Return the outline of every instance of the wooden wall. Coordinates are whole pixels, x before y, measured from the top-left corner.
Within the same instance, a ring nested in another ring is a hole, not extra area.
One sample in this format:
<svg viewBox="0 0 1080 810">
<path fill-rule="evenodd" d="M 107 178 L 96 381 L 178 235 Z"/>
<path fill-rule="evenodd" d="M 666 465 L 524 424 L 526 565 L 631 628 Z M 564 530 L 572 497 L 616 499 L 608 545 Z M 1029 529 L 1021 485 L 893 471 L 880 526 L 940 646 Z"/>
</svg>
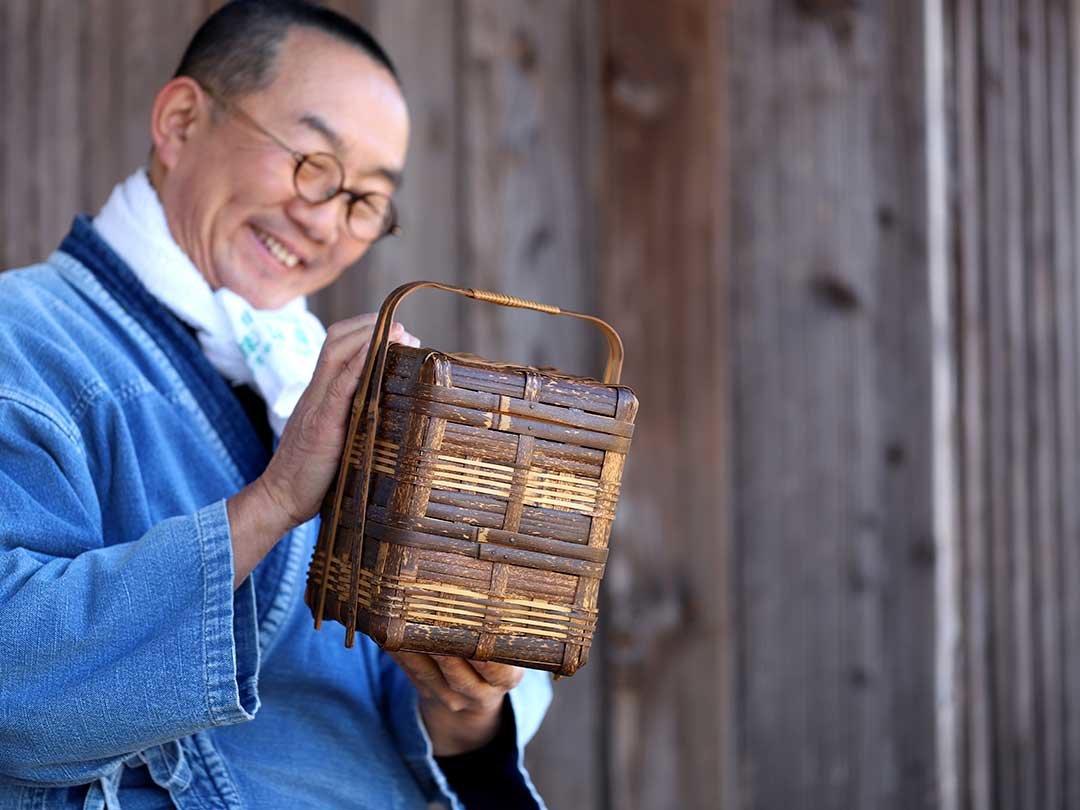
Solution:
<svg viewBox="0 0 1080 810">
<path fill-rule="evenodd" d="M 737 784 L 731 740 L 736 726 L 731 702 L 733 654 L 729 468 L 731 463 L 730 316 L 727 263 L 726 6 L 704 0 L 609 0 L 601 4 L 602 34 L 598 47 L 603 56 L 600 229 L 603 239 L 596 269 L 600 311 L 620 328 L 627 344 L 626 380 L 632 380 L 643 406 L 635 439 L 634 459 L 625 472 L 617 551 L 613 554 L 607 584 L 608 673 L 606 714 L 610 738 L 608 807 L 616 808 L 732 807 Z"/>
<path fill-rule="evenodd" d="M 605 315 L 622 331 L 628 353 L 625 376 L 643 401 L 604 587 L 598 646 L 583 672 L 556 685 L 556 702 L 527 759 L 552 809 L 1062 810 L 1080 805 L 1080 452 L 1076 284 L 1080 0 L 667 0 L 333 0 L 371 26 L 400 64 L 415 130 L 401 202 L 406 235 L 382 244 L 314 305 L 328 321 L 373 308 L 397 282 L 423 277 L 500 290 Z M 145 158 L 148 105 L 212 0 L 177 5 L 133 0 L 3 0 L 0 5 L 0 266 L 27 264 L 52 250 L 76 211 L 96 211 L 114 182 Z M 428 294 L 406 308 L 402 319 L 431 344 L 585 371 L 598 369 L 601 343 L 585 329 Z"/>
<path fill-rule="evenodd" d="M 931 470 L 931 370 L 922 4 L 887 0 L 871 4 L 763 2 L 735 4 L 732 14 L 732 145 L 733 171 L 732 271 L 734 335 L 734 514 L 737 548 L 739 760 L 744 806 L 759 808 L 803 807 L 821 810 L 931 807 L 935 794 L 935 548 Z"/>
<path fill-rule="evenodd" d="M 955 247 L 957 376 L 961 427 L 958 458 L 961 538 L 960 591 L 964 630 L 960 652 L 961 723 L 957 751 L 961 765 L 960 806 L 978 809 L 1069 808 L 1080 805 L 1080 468 L 1077 331 L 1080 303 L 1077 279 L 1078 99 L 1078 7 L 1075 2 L 956 0 L 948 4 L 950 127 L 955 160 L 951 182 Z"/>
</svg>

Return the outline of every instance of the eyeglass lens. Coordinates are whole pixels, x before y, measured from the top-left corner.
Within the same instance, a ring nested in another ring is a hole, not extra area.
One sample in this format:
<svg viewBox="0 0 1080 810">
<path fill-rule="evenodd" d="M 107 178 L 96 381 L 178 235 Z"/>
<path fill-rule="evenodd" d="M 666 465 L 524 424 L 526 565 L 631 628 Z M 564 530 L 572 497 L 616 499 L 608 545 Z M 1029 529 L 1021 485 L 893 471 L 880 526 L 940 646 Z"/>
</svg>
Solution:
<svg viewBox="0 0 1080 810">
<path fill-rule="evenodd" d="M 344 170 L 336 157 L 327 153 L 313 153 L 301 156 L 294 174 L 294 181 L 297 193 L 304 199 L 314 204 L 326 202 L 341 192 L 344 180 Z M 377 192 L 369 192 L 350 200 L 347 213 L 347 226 L 354 237 L 363 240 L 371 240 L 382 236 L 391 225 L 391 204 L 389 198 Z"/>
</svg>

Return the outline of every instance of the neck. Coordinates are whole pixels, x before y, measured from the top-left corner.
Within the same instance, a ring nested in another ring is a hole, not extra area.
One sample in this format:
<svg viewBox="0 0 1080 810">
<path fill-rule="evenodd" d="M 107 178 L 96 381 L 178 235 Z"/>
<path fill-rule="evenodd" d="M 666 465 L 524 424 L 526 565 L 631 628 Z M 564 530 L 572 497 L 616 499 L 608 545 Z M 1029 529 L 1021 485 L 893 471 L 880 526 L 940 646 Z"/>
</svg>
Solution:
<svg viewBox="0 0 1080 810">
<path fill-rule="evenodd" d="M 203 278 L 210 286 L 212 290 L 218 289 L 220 285 L 216 284 L 198 264 L 193 254 L 186 246 L 180 230 L 176 227 L 174 219 L 171 215 L 166 196 L 163 192 L 166 186 L 167 170 L 158 158 L 155 153 L 151 151 L 150 163 L 147 169 L 147 177 L 151 187 L 155 192 L 164 212 L 167 227 L 173 240 L 190 260 Z"/>
</svg>

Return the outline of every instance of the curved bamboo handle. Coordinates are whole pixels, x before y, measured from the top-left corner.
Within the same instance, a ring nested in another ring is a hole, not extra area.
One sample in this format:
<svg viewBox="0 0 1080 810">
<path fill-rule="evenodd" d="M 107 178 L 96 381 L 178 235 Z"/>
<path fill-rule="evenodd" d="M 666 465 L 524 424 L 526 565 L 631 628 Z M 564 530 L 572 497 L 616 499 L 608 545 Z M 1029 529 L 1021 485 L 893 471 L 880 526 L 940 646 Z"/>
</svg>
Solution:
<svg viewBox="0 0 1080 810">
<path fill-rule="evenodd" d="M 371 474 L 371 467 L 378 416 L 378 402 L 389 345 L 389 334 L 397 308 L 407 296 L 421 288 L 432 288 L 499 305 L 534 310 L 548 314 L 567 316 L 587 321 L 599 327 L 607 339 L 609 351 L 603 378 L 605 384 L 618 384 L 623 360 L 623 343 L 614 328 L 600 318 L 500 293 L 474 288 L 463 288 L 431 281 L 417 281 L 398 286 L 385 300 L 380 310 L 369 346 L 369 350 L 354 399 L 346 441 L 346 450 L 342 455 L 328 527 L 326 561 L 320 585 L 315 616 L 315 627 L 320 627 L 324 611 L 330 568 L 347 470 L 349 452 L 362 418 L 366 420 L 360 480 L 360 504 L 366 504 Z M 366 509 L 361 505 L 358 525 L 352 535 L 349 554 L 351 568 L 349 610 L 346 632 L 346 646 L 353 646 L 358 607 L 357 603 Z"/>
<path fill-rule="evenodd" d="M 513 296 L 475 288 L 464 288 L 464 293 L 476 299 L 505 306 L 531 309 L 551 314 L 562 314 L 560 307 L 535 302 Z"/>
<path fill-rule="evenodd" d="M 622 341 L 617 332 L 605 321 L 597 317 L 505 294 L 477 288 L 464 288 L 432 281 L 418 281 L 403 285 L 394 290 L 384 303 L 383 310 L 390 304 L 389 317 L 391 324 L 397 308 L 402 300 L 416 290 L 427 287 L 438 289 L 478 300 L 503 306 L 533 310 L 547 314 L 571 317 L 586 321 L 595 325 L 602 331 L 607 339 L 609 352 L 603 378 L 604 384 L 618 384 L 621 374 L 624 352 Z"/>
</svg>

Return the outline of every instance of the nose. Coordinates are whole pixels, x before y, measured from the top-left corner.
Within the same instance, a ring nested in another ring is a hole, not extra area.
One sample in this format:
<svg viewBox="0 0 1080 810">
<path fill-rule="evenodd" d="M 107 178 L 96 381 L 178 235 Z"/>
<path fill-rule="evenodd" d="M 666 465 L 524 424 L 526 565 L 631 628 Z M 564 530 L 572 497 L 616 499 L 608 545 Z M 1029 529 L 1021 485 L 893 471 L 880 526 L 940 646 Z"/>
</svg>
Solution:
<svg viewBox="0 0 1080 810">
<path fill-rule="evenodd" d="M 329 244 L 336 240 L 345 225 L 345 197 L 340 195 L 330 200 L 317 204 L 309 203 L 298 196 L 294 197 L 286 207 L 286 212 L 310 239 L 321 244 Z"/>
</svg>

